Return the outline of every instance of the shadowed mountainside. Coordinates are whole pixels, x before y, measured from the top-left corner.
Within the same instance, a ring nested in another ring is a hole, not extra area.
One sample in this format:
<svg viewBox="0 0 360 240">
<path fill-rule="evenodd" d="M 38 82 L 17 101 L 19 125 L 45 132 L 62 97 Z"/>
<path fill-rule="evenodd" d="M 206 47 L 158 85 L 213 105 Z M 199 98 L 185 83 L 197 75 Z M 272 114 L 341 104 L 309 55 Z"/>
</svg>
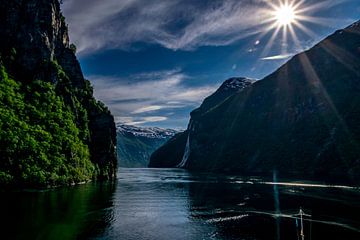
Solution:
<svg viewBox="0 0 360 240">
<path fill-rule="evenodd" d="M 244 174 L 271 174 L 276 170 L 281 176 L 296 177 L 315 177 L 325 179 L 332 179 L 338 177 L 349 179 L 359 179 L 360 173 L 360 56 L 360 22 L 356 22 L 347 28 L 337 31 L 309 50 L 299 54 L 270 75 L 228 98 L 222 103 L 205 112 L 193 112 L 188 130 L 189 134 L 189 155 L 183 167 L 193 170 L 210 171 L 233 171 Z M 153 154 L 152 163 L 161 162 L 158 152 Z M 180 163 L 178 158 L 174 166 Z M 161 156 L 162 160 L 167 157 Z M 163 166 L 154 164 L 158 167 Z"/>
<path fill-rule="evenodd" d="M 230 97 L 239 92 L 242 91 L 256 81 L 256 80 L 244 78 L 230 78 L 223 83 L 216 92 L 211 95 L 204 100 L 200 107 L 194 110 L 191 114 L 191 119 L 189 125 L 188 130 L 178 133 L 161 147 L 155 151 L 152 155 L 150 159 L 149 167 L 162 167 L 169 168 L 174 167 L 180 165 L 184 158 L 185 161 L 184 152 L 189 142 L 189 130 L 191 127 L 192 123 L 196 121 L 198 115 L 204 114 L 220 105 Z"/>
</svg>

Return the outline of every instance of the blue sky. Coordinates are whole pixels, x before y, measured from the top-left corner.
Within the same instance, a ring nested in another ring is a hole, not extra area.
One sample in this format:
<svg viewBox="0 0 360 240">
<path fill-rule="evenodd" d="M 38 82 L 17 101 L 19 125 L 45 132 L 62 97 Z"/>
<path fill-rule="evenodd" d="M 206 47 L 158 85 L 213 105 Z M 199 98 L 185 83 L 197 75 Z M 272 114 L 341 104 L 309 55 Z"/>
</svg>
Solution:
<svg viewBox="0 0 360 240">
<path fill-rule="evenodd" d="M 275 70 L 293 55 L 311 46 L 336 30 L 344 27 L 360 19 L 360 0 L 287 0 L 291 3 L 299 4 L 297 21 L 302 27 L 292 25 L 297 38 L 292 38 L 289 29 L 285 31 L 287 39 L 283 39 L 282 28 L 278 34 L 274 35 L 275 29 L 269 26 L 278 26 L 273 18 L 274 12 L 271 6 L 279 6 L 283 0 L 103 0 L 64 0 L 62 8 L 69 25 L 71 41 L 77 45 L 79 58 L 84 74 L 94 85 L 96 97 L 107 104 L 118 122 L 147 126 L 154 126 L 186 129 L 190 111 L 199 106 L 204 98 L 216 90 L 225 79 L 236 76 L 260 79 Z"/>
</svg>

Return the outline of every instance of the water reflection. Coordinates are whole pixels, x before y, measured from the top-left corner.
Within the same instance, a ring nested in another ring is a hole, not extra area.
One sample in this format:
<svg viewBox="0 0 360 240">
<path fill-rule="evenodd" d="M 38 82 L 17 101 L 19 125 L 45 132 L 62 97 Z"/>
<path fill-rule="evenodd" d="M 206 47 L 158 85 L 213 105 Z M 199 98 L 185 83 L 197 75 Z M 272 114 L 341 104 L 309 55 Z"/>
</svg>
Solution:
<svg viewBox="0 0 360 240">
<path fill-rule="evenodd" d="M 3 217 L 2 229 L 7 239 L 92 239 L 155 240 L 210 239 L 228 240 L 237 239 L 279 239 L 294 240 L 299 239 L 299 229 L 296 225 L 296 214 L 301 206 L 307 214 L 311 214 L 312 218 L 305 218 L 304 225 L 305 239 L 337 239 L 356 240 L 360 239 L 360 216 L 356 213 L 360 211 L 360 192 L 358 188 L 335 186 L 328 186 L 310 182 L 306 183 L 300 182 L 295 183 L 283 180 L 277 184 L 271 179 L 207 174 L 193 174 L 183 170 L 173 169 L 120 169 L 116 184 L 91 184 L 45 192 L 37 192 L 1 193 L 1 210 Z"/>
<path fill-rule="evenodd" d="M 318 183 L 295 183 L 283 181 L 280 185 L 276 180 L 253 177 L 244 178 L 237 176 L 231 176 L 202 173 L 193 174 L 182 170 L 166 169 L 120 169 L 115 205 L 115 219 L 111 227 L 102 235 L 97 237 L 101 239 L 210 239 L 298 239 L 300 230 L 296 226 L 296 216 L 300 207 L 313 215 L 313 219 L 305 219 L 304 223 L 305 239 L 360 239 L 360 217 L 353 213 L 360 210 L 359 199 L 360 194 L 359 189 L 347 187 L 322 185 Z"/>
<path fill-rule="evenodd" d="M 300 183 L 283 182 L 282 184 L 277 184 L 277 179 L 273 182 L 265 179 L 244 179 L 235 176 L 231 177 L 218 176 L 216 181 L 210 181 L 205 177 L 205 182 L 199 181 L 191 183 L 189 195 L 191 199 L 192 216 L 213 224 L 217 228 L 213 236 L 219 239 L 299 239 L 299 225 L 296 227 L 296 215 L 301 207 L 308 213 L 312 213 L 312 219 L 305 218 L 304 225 L 305 239 L 360 239 L 360 217 L 355 213 L 360 211 L 360 204 L 358 200 L 360 195 L 359 189 L 351 187 L 329 186 L 311 183 L 304 184 Z"/>
<path fill-rule="evenodd" d="M 40 191 L 34 191 L 6 193 L 0 193 L 0 209 L 2 217 L 1 230 L 2 239 L 77 239 L 83 239 L 95 234 L 100 234 L 102 229 L 106 229 L 111 224 L 113 217 L 112 209 L 113 203 L 112 203 L 115 185 L 110 183 L 102 184 L 91 183 L 89 184 L 67 188 L 38 192 Z"/>
<path fill-rule="evenodd" d="M 173 240 L 180 239 L 209 239 L 211 233 L 215 227 L 199 221 L 193 221 L 191 217 L 189 197 L 189 183 L 194 181 L 191 175 L 182 170 L 171 170 L 123 169 L 119 174 L 114 211 L 115 218 L 111 227 L 102 235 L 97 237 L 103 239 L 169 239 Z"/>
</svg>

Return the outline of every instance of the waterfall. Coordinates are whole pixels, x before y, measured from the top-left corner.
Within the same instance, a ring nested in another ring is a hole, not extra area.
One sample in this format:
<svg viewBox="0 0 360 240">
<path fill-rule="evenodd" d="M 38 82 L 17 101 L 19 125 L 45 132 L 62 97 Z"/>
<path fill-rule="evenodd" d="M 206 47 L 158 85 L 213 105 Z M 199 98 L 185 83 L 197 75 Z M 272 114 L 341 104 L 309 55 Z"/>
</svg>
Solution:
<svg viewBox="0 0 360 240">
<path fill-rule="evenodd" d="M 187 142 L 185 147 L 184 154 L 182 160 L 177 166 L 179 168 L 184 168 L 186 164 L 190 154 L 190 133 L 188 133 Z"/>
<path fill-rule="evenodd" d="M 191 125 L 191 121 L 188 128 L 188 135 L 186 144 L 183 157 L 181 162 L 175 167 L 179 168 L 184 168 L 186 166 L 188 159 L 190 155 L 190 137 Z"/>
</svg>

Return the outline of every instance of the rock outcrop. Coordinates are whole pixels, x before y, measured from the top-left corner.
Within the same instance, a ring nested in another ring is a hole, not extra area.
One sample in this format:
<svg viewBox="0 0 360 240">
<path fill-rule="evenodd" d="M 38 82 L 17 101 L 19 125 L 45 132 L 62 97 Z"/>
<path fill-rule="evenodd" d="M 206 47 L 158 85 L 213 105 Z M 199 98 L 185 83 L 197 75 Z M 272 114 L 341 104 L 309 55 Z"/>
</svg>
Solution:
<svg viewBox="0 0 360 240">
<path fill-rule="evenodd" d="M 109 179 L 115 177 L 117 160 L 116 155 L 116 131 L 114 119 L 109 110 L 101 103 L 95 100 L 93 96 L 93 91 L 89 81 L 85 80 L 79 63 L 75 55 L 76 47 L 69 42 L 68 29 L 64 17 L 61 12 L 59 0 L 0 0 L 0 51 L 1 61 L 13 79 L 25 86 L 35 80 L 39 80 L 51 83 L 55 88 L 57 93 L 64 101 L 73 114 L 82 140 L 90 148 L 91 160 L 97 168 L 97 176 L 101 179 Z"/>
</svg>

